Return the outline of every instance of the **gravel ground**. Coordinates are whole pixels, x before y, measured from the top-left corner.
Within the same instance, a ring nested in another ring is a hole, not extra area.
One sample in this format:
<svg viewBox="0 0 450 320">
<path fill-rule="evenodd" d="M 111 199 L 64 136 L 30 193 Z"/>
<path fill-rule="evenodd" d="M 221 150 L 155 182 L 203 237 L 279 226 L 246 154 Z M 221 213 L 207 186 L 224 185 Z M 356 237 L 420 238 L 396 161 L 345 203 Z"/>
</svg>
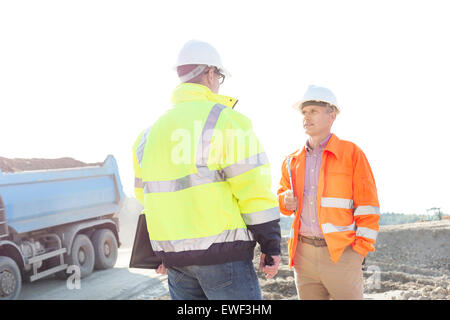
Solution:
<svg viewBox="0 0 450 320">
<path fill-rule="evenodd" d="M 377 240 L 375 252 L 370 253 L 366 261 L 368 269 L 365 273 L 366 283 L 365 291 L 369 296 L 373 294 L 386 293 L 386 298 L 408 300 L 433 300 L 437 299 L 450 300 L 450 220 L 423 222 L 400 225 L 382 226 Z M 374 285 L 372 279 L 379 273 L 379 285 Z"/>
</svg>

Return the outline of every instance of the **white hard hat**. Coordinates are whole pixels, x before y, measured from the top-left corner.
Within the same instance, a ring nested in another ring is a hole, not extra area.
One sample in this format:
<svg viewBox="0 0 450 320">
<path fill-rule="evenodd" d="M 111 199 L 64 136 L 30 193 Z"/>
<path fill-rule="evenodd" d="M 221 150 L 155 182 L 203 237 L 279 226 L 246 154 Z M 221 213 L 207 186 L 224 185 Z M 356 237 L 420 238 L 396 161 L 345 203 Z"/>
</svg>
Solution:
<svg viewBox="0 0 450 320">
<path fill-rule="evenodd" d="M 337 100 L 335 96 L 332 91 L 324 87 L 317 86 L 313 85 L 310 85 L 306 91 L 303 97 L 303 99 L 293 105 L 293 108 L 300 111 L 303 103 L 309 101 L 314 101 L 325 102 L 330 104 L 336 107 L 339 112 L 339 109 L 337 105 Z"/>
<path fill-rule="evenodd" d="M 175 69 L 180 66 L 187 65 L 201 65 L 214 66 L 218 68 L 220 72 L 224 74 L 225 76 L 230 77 L 230 73 L 223 67 L 222 62 L 220 56 L 218 52 L 213 46 L 208 43 L 196 40 L 189 40 L 183 47 L 179 53 L 175 67 Z"/>
</svg>

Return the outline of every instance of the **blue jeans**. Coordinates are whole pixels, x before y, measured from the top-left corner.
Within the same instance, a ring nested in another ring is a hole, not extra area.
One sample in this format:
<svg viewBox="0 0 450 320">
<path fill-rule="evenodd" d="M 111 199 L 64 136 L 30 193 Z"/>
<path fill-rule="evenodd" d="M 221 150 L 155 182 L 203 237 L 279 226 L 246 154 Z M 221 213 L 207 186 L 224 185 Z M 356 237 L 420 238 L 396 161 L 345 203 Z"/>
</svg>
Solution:
<svg viewBox="0 0 450 320">
<path fill-rule="evenodd" d="M 253 264 L 250 259 L 245 261 L 236 261 L 215 265 L 195 265 L 183 267 L 173 267 L 167 268 L 169 289 L 172 300 L 204 300 L 208 299 L 213 300 L 261 300 L 261 291 Z"/>
</svg>

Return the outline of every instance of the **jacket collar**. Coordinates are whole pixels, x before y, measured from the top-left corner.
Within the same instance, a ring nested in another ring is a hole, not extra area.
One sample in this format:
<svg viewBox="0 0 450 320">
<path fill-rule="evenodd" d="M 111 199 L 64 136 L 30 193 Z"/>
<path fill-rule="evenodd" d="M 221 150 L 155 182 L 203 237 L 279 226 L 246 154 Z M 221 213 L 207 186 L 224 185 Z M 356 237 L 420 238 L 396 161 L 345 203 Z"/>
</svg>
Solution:
<svg viewBox="0 0 450 320">
<path fill-rule="evenodd" d="M 338 159 L 338 147 L 340 140 L 335 134 L 331 134 L 331 136 L 324 150 L 333 153 Z M 304 146 L 303 148 L 299 149 L 293 153 L 288 156 L 291 158 L 295 158 L 295 159 L 306 154 L 306 147 Z"/>
<path fill-rule="evenodd" d="M 234 98 L 226 96 L 213 93 L 208 87 L 199 84 L 189 83 L 183 83 L 178 85 L 174 91 L 171 98 L 171 102 L 175 105 L 183 102 L 200 101 L 209 101 L 221 104 L 231 108 L 235 106 L 238 100 Z"/>
<path fill-rule="evenodd" d="M 335 135 L 333 133 L 330 138 L 326 147 L 325 146 L 325 151 L 328 151 L 334 154 L 337 159 L 338 157 L 338 151 L 340 139 Z"/>
</svg>

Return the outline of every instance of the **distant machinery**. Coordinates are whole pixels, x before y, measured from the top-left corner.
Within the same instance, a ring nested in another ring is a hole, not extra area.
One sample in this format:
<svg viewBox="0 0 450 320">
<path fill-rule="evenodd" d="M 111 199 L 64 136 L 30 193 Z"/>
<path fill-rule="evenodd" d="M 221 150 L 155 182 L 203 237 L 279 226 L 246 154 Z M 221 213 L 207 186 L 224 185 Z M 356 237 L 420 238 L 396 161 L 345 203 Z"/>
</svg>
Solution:
<svg viewBox="0 0 450 320">
<path fill-rule="evenodd" d="M 434 208 L 427 209 L 427 212 L 430 216 L 430 220 L 442 220 L 443 213 L 442 215 L 442 213 L 441 208 L 432 207 Z"/>
</svg>

